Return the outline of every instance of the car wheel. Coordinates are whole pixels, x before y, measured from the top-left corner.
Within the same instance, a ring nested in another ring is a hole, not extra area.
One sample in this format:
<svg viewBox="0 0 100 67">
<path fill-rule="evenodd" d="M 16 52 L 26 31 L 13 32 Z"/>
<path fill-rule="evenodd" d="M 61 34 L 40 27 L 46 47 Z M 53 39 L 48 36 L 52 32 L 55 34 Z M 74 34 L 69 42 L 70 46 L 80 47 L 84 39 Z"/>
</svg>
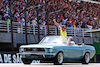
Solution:
<svg viewBox="0 0 100 67">
<path fill-rule="evenodd" d="M 59 52 L 54 59 L 54 65 L 62 65 L 63 61 L 63 53 L 61 52 Z"/>
<path fill-rule="evenodd" d="M 89 64 L 90 58 L 90 54 L 88 53 L 86 53 L 82 60 L 82 64 Z"/>
<path fill-rule="evenodd" d="M 26 64 L 31 64 L 32 60 L 24 58 L 22 58 L 23 63 Z"/>
</svg>

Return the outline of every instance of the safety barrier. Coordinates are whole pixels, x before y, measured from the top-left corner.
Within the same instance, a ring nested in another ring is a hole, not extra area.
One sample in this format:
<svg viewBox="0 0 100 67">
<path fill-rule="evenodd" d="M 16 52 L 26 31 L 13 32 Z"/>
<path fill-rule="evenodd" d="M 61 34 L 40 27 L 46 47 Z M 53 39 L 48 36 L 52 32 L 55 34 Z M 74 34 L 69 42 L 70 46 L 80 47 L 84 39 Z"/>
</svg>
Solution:
<svg viewBox="0 0 100 67">
<path fill-rule="evenodd" d="M 74 28 L 68 27 L 66 28 L 67 34 L 68 36 L 72 36 L 83 37 L 92 37 L 92 33 L 85 33 L 86 29 L 87 28 Z M 16 33 L 24 34 L 25 32 L 25 24 L 16 22 L 13 22 L 13 32 Z M 11 26 L 8 22 L 4 21 L 0 21 L 0 32 L 7 32 L 7 33 L 11 32 Z M 37 35 L 38 33 L 38 29 L 37 25 L 27 24 L 27 32 L 28 34 L 32 34 Z M 57 29 L 57 27 L 53 25 L 49 25 L 49 34 L 52 35 L 58 35 L 56 34 L 60 35 L 60 29 Z M 40 25 L 40 29 L 39 27 L 40 31 L 40 35 L 47 35 L 48 34 L 48 30 L 46 25 Z"/>
</svg>

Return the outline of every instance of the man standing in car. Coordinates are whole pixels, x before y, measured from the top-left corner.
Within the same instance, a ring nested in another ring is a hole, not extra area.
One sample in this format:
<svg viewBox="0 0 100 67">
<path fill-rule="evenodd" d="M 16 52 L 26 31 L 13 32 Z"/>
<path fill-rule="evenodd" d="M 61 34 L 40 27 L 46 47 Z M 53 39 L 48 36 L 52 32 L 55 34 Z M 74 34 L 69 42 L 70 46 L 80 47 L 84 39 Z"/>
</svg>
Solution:
<svg viewBox="0 0 100 67">
<path fill-rule="evenodd" d="M 56 21 L 57 20 L 53 19 L 54 22 L 60 30 L 60 36 L 67 36 L 67 33 L 65 29 L 65 25 L 60 26 Z"/>
</svg>

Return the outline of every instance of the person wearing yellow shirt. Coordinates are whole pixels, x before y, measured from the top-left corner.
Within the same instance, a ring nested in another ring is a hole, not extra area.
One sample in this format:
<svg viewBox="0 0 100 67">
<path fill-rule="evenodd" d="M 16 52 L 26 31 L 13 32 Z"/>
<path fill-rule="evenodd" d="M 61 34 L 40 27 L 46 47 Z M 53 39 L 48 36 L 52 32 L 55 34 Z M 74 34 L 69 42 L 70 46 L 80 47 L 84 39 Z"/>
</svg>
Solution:
<svg viewBox="0 0 100 67">
<path fill-rule="evenodd" d="M 67 36 L 67 31 L 66 33 L 65 26 L 64 25 L 60 26 L 56 21 L 57 20 L 53 19 L 54 22 L 60 30 L 60 36 Z"/>
</svg>

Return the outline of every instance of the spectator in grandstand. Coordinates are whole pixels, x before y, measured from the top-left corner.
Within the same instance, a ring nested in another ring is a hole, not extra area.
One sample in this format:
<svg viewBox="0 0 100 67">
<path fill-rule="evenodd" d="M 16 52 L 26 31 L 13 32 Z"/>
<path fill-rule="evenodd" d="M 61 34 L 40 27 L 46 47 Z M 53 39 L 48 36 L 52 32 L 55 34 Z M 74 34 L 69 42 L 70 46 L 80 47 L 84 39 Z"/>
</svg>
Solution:
<svg viewBox="0 0 100 67">
<path fill-rule="evenodd" d="M 32 21 L 32 25 L 36 25 L 37 23 L 37 22 L 34 18 Z"/>
<path fill-rule="evenodd" d="M 24 26 L 25 25 L 25 21 L 24 17 L 21 17 L 21 22 Z"/>
<path fill-rule="evenodd" d="M 21 21 L 20 22 L 20 17 L 18 15 L 17 20 L 17 22 L 20 23 Z"/>
<path fill-rule="evenodd" d="M 9 25 L 11 25 L 10 21 L 10 17 L 6 18 L 5 19 Z"/>
<path fill-rule="evenodd" d="M 54 22 L 60 30 L 60 36 L 67 36 L 67 31 L 66 33 L 65 26 L 64 25 L 60 26 L 56 21 L 57 20 L 53 19 Z"/>
</svg>

